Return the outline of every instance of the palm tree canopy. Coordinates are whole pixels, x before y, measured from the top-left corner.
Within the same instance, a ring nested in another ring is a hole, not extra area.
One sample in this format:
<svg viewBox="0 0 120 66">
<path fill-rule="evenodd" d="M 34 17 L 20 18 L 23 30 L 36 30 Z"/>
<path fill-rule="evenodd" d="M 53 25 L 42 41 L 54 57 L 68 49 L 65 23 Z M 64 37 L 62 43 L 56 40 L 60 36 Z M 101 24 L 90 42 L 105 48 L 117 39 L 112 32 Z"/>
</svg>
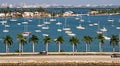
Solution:
<svg viewBox="0 0 120 66">
<path fill-rule="evenodd" d="M 111 39 L 110 40 L 110 45 L 114 46 L 118 45 L 119 41 L 119 39 L 118 35 L 112 35 Z"/>
<path fill-rule="evenodd" d="M 23 38 L 23 36 L 20 32 L 19 35 L 18 33 L 16 38 L 19 40 Z"/>
<path fill-rule="evenodd" d="M 94 39 L 90 36 L 84 36 L 83 39 L 87 44 L 90 44 L 93 40 Z"/>
<path fill-rule="evenodd" d="M 44 42 L 44 44 L 51 42 L 53 40 L 49 37 L 51 36 L 45 36 L 43 40 Z"/>
<path fill-rule="evenodd" d="M 21 39 L 19 43 L 23 45 L 27 43 L 27 42 L 26 38 L 21 38 Z"/>
<path fill-rule="evenodd" d="M 103 35 L 104 34 L 98 34 L 95 38 L 99 39 L 99 43 L 100 41 L 102 45 L 103 44 L 105 39 Z"/>
<path fill-rule="evenodd" d="M 6 37 L 2 39 L 4 39 L 4 43 L 9 45 L 13 44 L 13 40 L 11 36 L 7 35 L 6 36 Z"/>
<path fill-rule="evenodd" d="M 56 40 L 55 42 L 58 44 L 61 43 L 61 45 L 64 41 L 63 37 L 61 36 L 59 36 Z"/>
<path fill-rule="evenodd" d="M 75 45 L 75 46 L 80 43 L 80 42 L 79 38 L 75 37 L 71 37 L 69 40 L 70 43 Z"/>
<path fill-rule="evenodd" d="M 29 38 L 29 42 L 31 42 L 35 44 L 36 43 L 38 43 L 39 39 L 36 35 L 32 35 L 32 36 L 33 37 Z"/>
</svg>

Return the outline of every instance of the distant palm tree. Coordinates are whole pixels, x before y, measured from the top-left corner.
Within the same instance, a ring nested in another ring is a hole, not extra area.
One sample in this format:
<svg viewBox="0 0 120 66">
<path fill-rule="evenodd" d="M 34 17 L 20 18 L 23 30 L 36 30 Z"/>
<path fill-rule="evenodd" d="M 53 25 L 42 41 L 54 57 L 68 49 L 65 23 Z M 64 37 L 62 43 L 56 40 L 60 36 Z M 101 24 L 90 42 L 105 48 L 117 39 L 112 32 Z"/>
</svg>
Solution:
<svg viewBox="0 0 120 66">
<path fill-rule="evenodd" d="M 99 39 L 99 51 L 102 52 L 103 50 L 102 46 L 103 46 L 105 39 L 103 35 L 104 34 L 99 34 L 95 37 L 98 39 Z"/>
<path fill-rule="evenodd" d="M 32 47 L 33 53 L 35 51 L 34 48 L 34 44 L 38 43 L 39 39 L 36 35 L 32 35 L 32 36 L 33 37 L 29 38 L 29 42 L 32 42 L 33 48 Z"/>
<path fill-rule="evenodd" d="M 58 44 L 59 48 L 58 52 L 60 52 L 60 50 L 61 46 L 60 46 L 64 41 L 64 40 L 62 36 L 58 36 L 58 38 L 54 41 Z"/>
<path fill-rule="evenodd" d="M 26 38 L 21 38 L 19 44 L 21 44 L 22 48 L 22 52 L 23 52 L 23 48 L 24 44 L 28 43 L 27 42 Z"/>
<path fill-rule="evenodd" d="M 46 50 L 48 53 L 48 43 L 49 43 L 53 40 L 49 37 L 51 36 L 45 36 L 43 40 L 45 45 L 46 45 Z"/>
<path fill-rule="evenodd" d="M 115 35 L 113 34 L 110 40 L 110 45 L 114 46 L 113 47 L 113 52 L 115 52 L 115 46 L 117 46 L 119 42 L 119 38 L 118 35 Z"/>
<path fill-rule="evenodd" d="M 74 46 L 75 46 L 80 43 L 80 42 L 79 38 L 75 37 L 71 37 L 69 40 L 69 41 L 72 45 L 73 49 L 73 56 L 74 54 Z"/>
<path fill-rule="evenodd" d="M 84 36 L 83 39 L 84 42 L 85 40 L 86 44 L 86 52 L 90 51 L 90 44 L 93 40 L 94 39 L 90 36 Z"/>
<path fill-rule="evenodd" d="M 21 33 L 17 34 L 17 38 L 16 36 L 17 40 L 19 40 L 19 52 L 21 52 L 21 46 L 20 41 L 23 37 L 23 36 Z"/>
<path fill-rule="evenodd" d="M 13 45 L 13 40 L 11 36 L 10 35 L 6 35 L 5 39 L 4 37 L 3 40 L 4 38 L 4 43 L 6 46 L 6 53 L 10 52 L 9 51 L 9 47 L 12 43 Z"/>
</svg>

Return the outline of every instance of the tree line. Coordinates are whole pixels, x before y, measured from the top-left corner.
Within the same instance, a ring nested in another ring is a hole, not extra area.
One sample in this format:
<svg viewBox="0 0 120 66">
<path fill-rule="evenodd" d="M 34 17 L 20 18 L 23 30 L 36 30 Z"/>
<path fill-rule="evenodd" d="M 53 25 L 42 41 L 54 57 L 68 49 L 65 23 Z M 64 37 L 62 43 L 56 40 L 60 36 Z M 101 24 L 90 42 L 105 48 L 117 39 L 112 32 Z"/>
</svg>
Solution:
<svg viewBox="0 0 120 66">
<path fill-rule="evenodd" d="M 19 47 L 19 52 L 23 52 L 23 48 L 24 44 L 25 44 L 29 43 L 27 42 L 32 43 L 32 52 L 35 52 L 35 44 L 39 44 L 38 43 L 40 39 L 37 37 L 39 36 L 33 35 L 27 39 L 22 35 L 24 34 L 19 33 L 18 35 L 17 33 L 16 40 L 18 41 Z M 99 41 L 99 52 L 103 52 L 104 50 L 103 51 L 103 46 L 105 39 L 103 35 L 104 34 L 99 34 L 95 37 L 92 37 L 88 35 L 84 36 L 81 40 L 83 40 L 86 44 L 86 52 L 89 52 L 90 50 L 90 45 L 92 41 L 93 43 L 94 39 L 98 39 Z M 14 43 L 13 39 L 10 35 L 6 35 L 3 39 L 3 42 L 6 46 L 6 53 L 10 52 L 9 51 L 10 45 L 12 45 Z M 113 34 L 112 37 L 111 37 L 109 42 L 110 44 L 113 48 L 113 52 L 115 52 L 115 47 L 119 45 L 119 39 L 118 35 Z M 69 38 L 69 41 L 72 46 L 72 51 L 74 52 L 75 45 L 76 47 L 78 43 L 79 45 L 81 41 L 80 40 L 77 36 L 73 36 Z M 55 42 L 58 46 L 58 52 L 61 52 L 61 45 L 64 41 L 65 43 L 64 37 L 60 35 L 60 36 L 57 37 L 55 41 L 54 39 Z M 53 41 L 51 37 L 49 36 L 44 36 L 43 41 L 46 47 L 46 50 L 44 50 L 48 52 L 48 49 L 49 43 Z"/>
</svg>

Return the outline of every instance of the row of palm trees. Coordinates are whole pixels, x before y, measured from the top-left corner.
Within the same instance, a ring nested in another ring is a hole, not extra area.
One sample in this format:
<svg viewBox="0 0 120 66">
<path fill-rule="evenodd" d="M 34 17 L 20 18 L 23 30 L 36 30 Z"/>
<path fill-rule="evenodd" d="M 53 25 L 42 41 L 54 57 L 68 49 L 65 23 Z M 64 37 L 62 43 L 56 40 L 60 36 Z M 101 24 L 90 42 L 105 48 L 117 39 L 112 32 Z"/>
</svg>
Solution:
<svg viewBox="0 0 120 66">
<path fill-rule="evenodd" d="M 35 44 L 37 44 L 39 40 L 39 39 L 36 35 L 32 35 L 28 40 L 21 34 L 17 34 L 17 37 L 16 37 L 18 41 L 19 45 L 19 52 L 23 52 L 23 48 L 24 44 L 28 43 L 26 42 L 32 43 L 32 51 L 35 52 Z M 84 36 L 82 40 L 86 43 L 86 52 L 89 52 L 90 51 L 90 47 L 91 41 L 92 43 L 94 38 L 92 38 L 94 37 L 92 37 L 88 35 L 86 36 Z M 12 43 L 13 45 L 13 40 L 11 36 L 9 35 L 5 35 L 7 36 L 3 38 L 4 43 L 6 46 L 6 52 L 9 52 L 9 48 Z M 110 40 L 110 45 L 114 46 L 113 47 L 113 53 L 115 50 L 115 45 L 116 47 L 119 43 L 119 39 L 118 35 L 115 35 L 113 34 Z M 103 51 L 103 47 L 102 49 L 105 39 L 103 35 L 104 34 L 98 34 L 95 38 L 96 40 L 97 38 L 99 41 L 99 51 L 102 52 Z M 75 45 L 76 46 L 78 46 L 76 45 L 80 43 L 80 39 L 78 37 L 74 36 L 70 38 L 69 41 L 71 43 L 73 51 L 74 52 Z M 64 41 L 64 38 L 62 36 L 58 36 L 56 40 L 55 41 L 57 45 L 58 43 L 58 51 L 59 53 L 61 49 L 61 45 Z M 52 38 L 49 36 L 44 36 L 44 40 L 43 38 L 44 43 L 46 46 L 46 51 L 48 51 L 48 46 L 51 41 L 52 43 Z"/>
</svg>

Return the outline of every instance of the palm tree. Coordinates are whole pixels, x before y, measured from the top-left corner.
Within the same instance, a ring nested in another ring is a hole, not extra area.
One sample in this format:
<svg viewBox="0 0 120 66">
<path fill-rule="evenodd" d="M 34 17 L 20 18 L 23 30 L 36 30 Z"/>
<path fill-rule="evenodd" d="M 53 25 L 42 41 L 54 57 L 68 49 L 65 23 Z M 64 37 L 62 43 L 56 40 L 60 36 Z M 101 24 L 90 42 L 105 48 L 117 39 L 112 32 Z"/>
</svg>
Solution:
<svg viewBox="0 0 120 66">
<path fill-rule="evenodd" d="M 23 37 L 24 36 L 20 33 L 16 35 L 18 36 L 16 37 L 18 41 L 19 39 L 19 52 L 21 52 L 21 45 L 20 41 Z"/>
<path fill-rule="evenodd" d="M 32 36 L 33 37 L 29 38 L 29 42 L 32 42 L 33 48 L 32 47 L 34 53 L 34 44 L 38 43 L 39 39 L 36 35 L 32 35 Z"/>
<path fill-rule="evenodd" d="M 12 43 L 13 45 L 13 40 L 11 36 L 10 35 L 6 35 L 5 39 L 4 37 L 3 40 L 4 38 L 4 43 L 6 46 L 6 53 L 10 52 L 9 51 L 9 47 Z"/>
<path fill-rule="evenodd" d="M 105 39 L 103 35 L 104 34 L 99 34 L 95 37 L 98 39 L 99 39 L 99 51 L 102 52 L 103 51 L 102 46 L 104 43 Z"/>
<path fill-rule="evenodd" d="M 22 52 L 23 52 L 23 48 L 24 44 L 28 43 L 27 42 L 26 38 L 21 38 L 19 44 L 21 44 L 22 48 Z"/>
<path fill-rule="evenodd" d="M 110 45 L 114 46 L 113 47 L 113 52 L 115 52 L 115 46 L 117 46 L 119 42 L 119 38 L 118 35 L 115 35 L 113 34 L 110 40 Z"/>
<path fill-rule="evenodd" d="M 79 42 L 80 44 L 79 38 L 75 37 L 71 37 L 69 40 L 69 41 L 72 45 L 73 49 L 73 56 L 74 54 L 74 46 L 76 46 Z"/>
<path fill-rule="evenodd" d="M 64 41 L 63 37 L 62 36 L 58 36 L 58 37 L 55 42 L 58 44 L 59 48 L 58 52 L 60 52 L 60 47 L 62 46 L 60 46 Z"/>
<path fill-rule="evenodd" d="M 84 42 L 85 40 L 86 44 L 86 52 L 90 51 L 90 45 L 89 47 L 90 44 L 93 40 L 94 39 L 90 36 L 84 36 L 83 39 Z"/>
<path fill-rule="evenodd" d="M 49 43 L 53 40 L 49 37 L 51 36 L 45 36 L 43 40 L 45 45 L 46 45 L 46 50 L 48 53 L 48 43 Z"/>
</svg>

